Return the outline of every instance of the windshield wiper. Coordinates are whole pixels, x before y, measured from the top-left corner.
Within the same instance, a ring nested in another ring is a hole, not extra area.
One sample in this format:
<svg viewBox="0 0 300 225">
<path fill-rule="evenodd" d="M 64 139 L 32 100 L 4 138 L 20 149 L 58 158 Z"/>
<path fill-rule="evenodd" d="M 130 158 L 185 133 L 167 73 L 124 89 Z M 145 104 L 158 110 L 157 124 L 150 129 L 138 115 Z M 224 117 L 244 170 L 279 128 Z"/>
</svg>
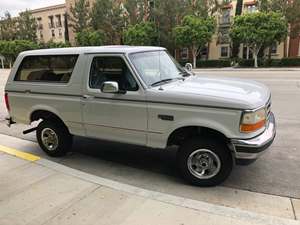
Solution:
<svg viewBox="0 0 300 225">
<path fill-rule="evenodd" d="M 150 85 L 152 86 L 156 86 L 160 84 L 169 82 L 174 80 L 183 79 L 184 81 L 184 78 L 182 77 L 177 77 L 175 78 L 171 78 L 163 79 L 159 81 L 155 82 L 152 84 Z"/>
<path fill-rule="evenodd" d="M 180 71 L 182 72 L 178 73 L 184 77 L 192 76 L 191 75 L 189 72 L 185 71 Z"/>
<path fill-rule="evenodd" d="M 151 86 L 155 86 L 159 84 L 168 82 L 174 80 L 171 78 L 167 78 L 169 79 L 163 79 L 159 81 L 152 83 Z"/>
</svg>

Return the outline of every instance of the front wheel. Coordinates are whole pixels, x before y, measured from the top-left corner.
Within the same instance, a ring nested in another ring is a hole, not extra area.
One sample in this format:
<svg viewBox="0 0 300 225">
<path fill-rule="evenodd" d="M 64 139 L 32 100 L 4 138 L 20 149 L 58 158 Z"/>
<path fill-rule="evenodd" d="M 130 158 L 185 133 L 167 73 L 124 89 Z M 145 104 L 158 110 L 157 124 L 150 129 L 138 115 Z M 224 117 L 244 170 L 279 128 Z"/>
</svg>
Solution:
<svg viewBox="0 0 300 225">
<path fill-rule="evenodd" d="M 44 120 L 38 125 L 36 134 L 38 142 L 43 151 L 50 156 L 56 157 L 65 155 L 70 149 L 72 146 L 72 136 L 69 132 L 66 127 L 59 122 L 58 121 Z"/>
<path fill-rule="evenodd" d="M 186 180 L 190 183 L 200 186 L 214 186 L 219 184 L 223 182 L 230 174 L 233 166 L 233 162 L 231 154 L 226 144 L 222 142 L 215 139 L 209 138 L 198 139 L 194 138 L 186 141 L 182 146 L 181 145 L 177 154 L 177 158 L 178 166 L 183 177 Z"/>
</svg>

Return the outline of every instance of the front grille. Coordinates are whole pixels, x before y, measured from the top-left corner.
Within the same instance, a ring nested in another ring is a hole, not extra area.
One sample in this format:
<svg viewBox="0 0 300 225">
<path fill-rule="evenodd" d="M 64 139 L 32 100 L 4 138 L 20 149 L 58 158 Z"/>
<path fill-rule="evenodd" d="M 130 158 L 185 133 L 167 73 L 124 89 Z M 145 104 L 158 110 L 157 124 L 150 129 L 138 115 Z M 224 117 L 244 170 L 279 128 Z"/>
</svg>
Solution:
<svg viewBox="0 0 300 225">
<path fill-rule="evenodd" d="M 270 116 L 271 110 L 271 101 L 270 99 L 266 106 L 266 111 L 267 119 L 268 121 Z"/>
</svg>

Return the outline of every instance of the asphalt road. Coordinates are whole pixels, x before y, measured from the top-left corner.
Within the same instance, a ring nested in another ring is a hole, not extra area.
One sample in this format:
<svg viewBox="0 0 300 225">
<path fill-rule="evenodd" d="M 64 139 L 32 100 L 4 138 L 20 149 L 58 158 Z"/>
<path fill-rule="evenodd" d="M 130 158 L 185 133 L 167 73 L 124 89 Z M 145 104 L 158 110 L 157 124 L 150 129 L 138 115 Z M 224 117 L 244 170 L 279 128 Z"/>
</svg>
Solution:
<svg viewBox="0 0 300 225">
<path fill-rule="evenodd" d="M 272 91 L 273 104 L 272 108 L 277 120 L 277 136 L 269 151 L 253 164 L 246 166 L 236 166 L 228 180 L 222 186 L 235 188 L 257 192 L 296 198 L 300 198 L 300 70 L 296 71 L 273 71 L 249 70 L 245 71 L 209 70 L 197 71 L 197 75 L 221 76 L 225 76 L 254 79 L 267 85 Z M 76 137 L 73 150 L 68 156 L 58 159 L 52 159 L 66 165 L 92 174 L 126 183 L 153 190 L 186 197 L 197 199 L 201 193 L 205 193 L 208 189 L 195 187 L 185 184 L 177 174 L 175 163 L 175 156 L 176 150 L 170 149 L 163 151 L 121 144 L 100 141 Z M 21 133 L 26 127 L 22 125 L 15 125 L 11 128 L 7 128 L 5 124 L 4 118 L 6 114 L 6 110 L 2 100 L 0 107 L 0 133 L 35 141 L 35 134 L 32 133 L 25 136 Z M 7 72 L 0 71 L 0 88 L 3 90 L 7 76 Z M 29 150 L 34 153 L 46 157 L 37 146 Z"/>
</svg>

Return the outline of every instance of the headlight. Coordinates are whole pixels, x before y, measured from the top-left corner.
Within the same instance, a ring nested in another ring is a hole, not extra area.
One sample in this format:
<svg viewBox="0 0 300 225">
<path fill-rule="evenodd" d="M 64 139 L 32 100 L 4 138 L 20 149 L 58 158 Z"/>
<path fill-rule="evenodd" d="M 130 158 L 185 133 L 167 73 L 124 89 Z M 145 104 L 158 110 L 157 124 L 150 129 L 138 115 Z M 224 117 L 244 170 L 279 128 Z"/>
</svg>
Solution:
<svg viewBox="0 0 300 225">
<path fill-rule="evenodd" d="M 265 126 L 266 122 L 266 112 L 265 108 L 261 109 L 260 109 L 254 112 L 245 112 L 243 113 L 240 127 L 240 131 L 246 133 L 253 132 Z"/>
</svg>

